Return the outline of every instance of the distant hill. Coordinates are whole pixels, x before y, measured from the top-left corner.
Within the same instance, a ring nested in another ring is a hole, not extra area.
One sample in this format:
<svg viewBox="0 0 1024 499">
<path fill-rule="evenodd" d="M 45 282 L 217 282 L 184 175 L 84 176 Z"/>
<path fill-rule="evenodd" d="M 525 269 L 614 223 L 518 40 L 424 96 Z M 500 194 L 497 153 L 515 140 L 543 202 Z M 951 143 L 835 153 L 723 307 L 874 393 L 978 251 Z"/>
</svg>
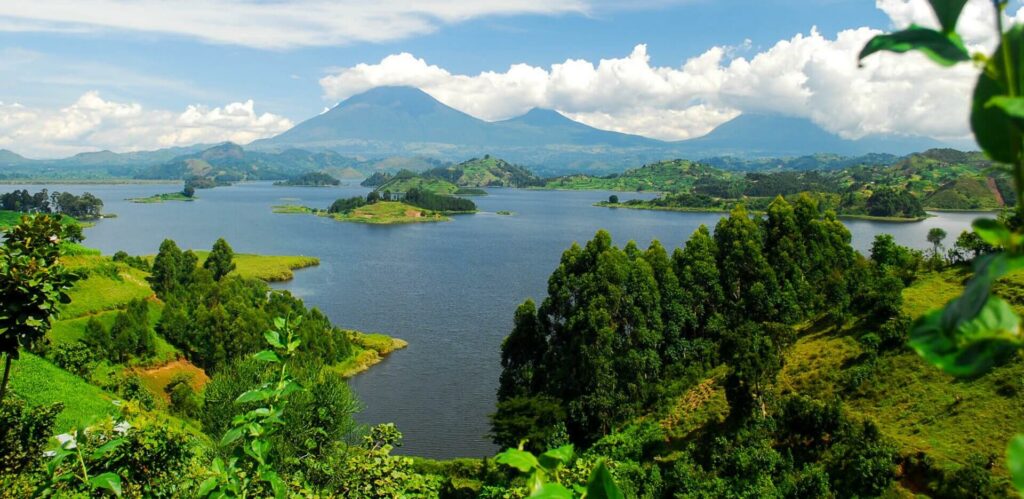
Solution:
<svg viewBox="0 0 1024 499">
<path fill-rule="evenodd" d="M 487 155 L 482 158 L 475 158 L 456 165 L 432 169 L 423 173 L 424 177 L 438 178 L 452 183 L 459 187 L 524 187 L 538 185 L 542 182 L 540 178 L 527 169 Z"/>
<path fill-rule="evenodd" d="M 576 190 L 646 191 L 691 191 L 698 182 L 725 181 L 742 176 L 712 167 L 706 164 L 684 160 L 672 160 L 653 163 L 618 174 L 596 177 L 584 175 L 575 175 L 548 179 L 545 183 L 545 187 L 551 189 Z"/>
<path fill-rule="evenodd" d="M 705 136 L 675 143 L 684 157 L 735 156 L 742 157 L 788 157 L 812 155 L 818 153 L 831 153 L 839 155 L 862 155 L 872 153 L 887 153 L 906 154 L 943 146 L 940 142 L 925 138 L 886 136 L 871 136 L 856 140 L 847 140 L 829 132 L 807 119 L 775 115 L 743 114 L 721 125 Z"/>
<path fill-rule="evenodd" d="M 389 192 L 393 194 L 405 193 L 414 188 L 423 191 L 443 195 L 454 195 L 458 190 L 458 186 L 445 180 L 437 178 L 430 178 L 415 174 L 408 171 L 403 171 L 375 188 L 376 191 L 382 192 Z"/>
</svg>

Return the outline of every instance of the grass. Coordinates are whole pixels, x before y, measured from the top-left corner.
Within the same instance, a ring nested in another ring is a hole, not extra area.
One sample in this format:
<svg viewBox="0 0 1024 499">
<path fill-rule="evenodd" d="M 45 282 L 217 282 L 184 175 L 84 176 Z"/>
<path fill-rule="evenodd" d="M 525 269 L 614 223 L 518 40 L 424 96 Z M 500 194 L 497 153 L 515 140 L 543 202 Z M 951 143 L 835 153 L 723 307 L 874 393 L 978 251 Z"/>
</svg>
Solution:
<svg viewBox="0 0 1024 499">
<path fill-rule="evenodd" d="M 354 331 L 347 331 L 353 344 L 353 356 L 346 360 L 331 367 L 342 376 L 348 378 L 365 371 L 374 365 L 382 361 L 386 356 L 395 351 L 406 347 L 408 343 L 403 340 L 380 334 L 371 334 Z"/>
<path fill-rule="evenodd" d="M 273 207 L 274 213 L 289 214 L 312 214 L 331 218 L 338 221 L 382 225 L 447 221 L 452 220 L 447 216 L 439 212 L 419 208 L 401 202 L 389 201 L 382 201 L 372 204 L 363 206 L 346 213 L 331 213 L 306 207 L 294 205 L 281 205 Z"/>
<path fill-rule="evenodd" d="M 68 266 L 89 273 L 86 278 L 77 282 L 70 291 L 71 303 L 60 306 L 61 317 L 68 319 L 86 316 L 100 312 L 121 309 L 131 300 L 148 298 L 154 294 L 146 281 L 146 274 L 139 270 L 112 262 L 108 258 L 95 256 L 66 258 Z"/>
<path fill-rule="evenodd" d="M 22 352 L 20 359 L 14 362 L 10 379 L 10 391 L 31 406 L 47 405 L 59 402 L 64 404 L 64 409 L 57 417 L 55 430 L 62 432 L 77 427 L 87 425 L 107 416 L 115 415 L 118 411 L 112 402 L 116 397 L 55 366 L 46 360 L 27 352 Z"/>
<path fill-rule="evenodd" d="M 160 203 L 170 201 L 191 202 L 196 199 L 185 195 L 181 192 L 158 194 L 152 196 L 140 198 L 128 198 L 127 200 L 134 203 L 140 203 L 147 204 Z"/>
<path fill-rule="evenodd" d="M 280 282 L 294 279 L 294 270 L 317 266 L 320 262 L 318 258 L 306 256 L 263 255 L 243 254 L 234 254 L 234 262 L 237 268 L 229 275 L 236 275 L 246 278 L 254 278 L 269 282 Z M 195 251 L 201 265 L 209 256 L 209 251 Z M 154 256 L 145 257 L 152 263 Z"/>
<path fill-rule="evenodd" d="M 964 464 L 971 455 L 1001 455 L 1013 434 L 1024 433 L 1024 363 L 1018 358 L 976 379 L 956 379 L 928 364 L 908 348 L 880 356 L 870 378 L 856 389 L 844 390 L 843 377 L 852 366 L 860 365 L 861 348 L 856 338 L 868 331 L 862 324 L 852 324 L 839 329 L 808 324 L 799 328 L 800 336 L 779 376 L 777 386 L 781 393 L 798 392 L 824 401 L 842 395 L 846 407 L 853 416 L 873 420 L 885 435 L 895 441 L 903 456 L 926 452 L 940 468 L 948 469 Z M 959 294 L 967 274 L 961 268 L 922 274 L 904 293 L 903 312 L 914 318 L 942 305 Z M 993 288 L 1021 310 L 1021 291 L 1024 287 L 1024 273 L 1017 272 Z M 1003 459 L 995 458 L 994 473 L 1004 476 L 1008 473 Z"/>
</svg>

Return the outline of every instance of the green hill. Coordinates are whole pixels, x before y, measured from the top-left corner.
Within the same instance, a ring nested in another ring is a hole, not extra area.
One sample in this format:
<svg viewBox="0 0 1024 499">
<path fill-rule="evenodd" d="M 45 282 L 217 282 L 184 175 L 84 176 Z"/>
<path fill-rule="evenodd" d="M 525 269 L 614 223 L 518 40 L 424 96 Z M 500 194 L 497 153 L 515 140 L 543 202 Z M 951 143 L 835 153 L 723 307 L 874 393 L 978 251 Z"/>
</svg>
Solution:
<svg viewBox="0 0 1024 499">
<path fill-rule="evenodd" d="M 649 164 L 639 168 L 628 170 L 621 174 L 614 174 L 602 177 L 593 177 L 585 175 L 578 175 L 549 179 L 543 187 L 550 189 L 569 190 L 653 191 L 674 192 L 691 190 L 698 181 L 728 181 L 742 178 L 742 176 L 723 171 L 704 164 L 686 160 L 672 160 Z"/>
<path fill-rule="evenodd" d="M 937 190 L 926 197 L 922 201 L 925 206 L 932 209 L 965 210 L 993 210 L 1001 208 L 1005 205 L 1002 195 L 996 185 L 996 180 L 990 177 L 981 178 L 965 175 L 943 185 Z"/>
<path fill-rule="evenodd" d="M 432 169 L 423 173 L 424 177 L 441 179 L 461 187 L 526 187 L 540 184 L 541 179 L 525 168 L 511 164 L 501 159 L 495 158 L 488 155 L 481 158 L 475 158 L 456 165 Z"/>
<path fill-rule="evenodd" d="M 427 178 L 404 171 L 377 187 L 376 190 L 380 192 L 403 193 L 415 188 L 427 192 L 443 195 L 452 195 L 458 191 L 458 186 L 448 181 L 437 178 Z"/>
</svg>

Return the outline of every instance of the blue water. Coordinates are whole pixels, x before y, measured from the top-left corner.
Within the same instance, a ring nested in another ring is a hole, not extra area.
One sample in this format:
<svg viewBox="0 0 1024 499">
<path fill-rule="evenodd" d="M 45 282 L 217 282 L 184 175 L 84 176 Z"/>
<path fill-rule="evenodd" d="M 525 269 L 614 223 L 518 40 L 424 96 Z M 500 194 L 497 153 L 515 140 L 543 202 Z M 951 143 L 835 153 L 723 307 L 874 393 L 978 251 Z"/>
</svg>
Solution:
<svg viewBox="0 0 1024 499">
<path fill-rule="evenodd" d="M 394 226 L 351 224 L 313 216 L 272 214 L 271 205 L 289 203 L 325 208 L 336 198 L 365 194 L 369 190 L 350 183 L 336 188 L 274 187 L 267 183 L 249 183 L 199 192 L 193 203 L 132 204 L 124 199 L 174 191 L 181 185 L 47 186 L 52 191 L 91 192 L 105 201 L 105 212 L 119 215 L 86 230 L 87 244 L 109 254 L 121 249 L 133 254 L 154 254 L 163 238 L 175 239 L 184 248 L 208 249 L 218 237 L 225 237 L 238 253 L 312 255 L 320 258 L 321 266 L 297 272 L 295 280 L 280 285 L 326 313 L 338 326 L 371 332 L 381 332 L 408 340 L 409 346 L 350 382 L 366 407 L 359 418 L 366 423 L 395 422 L 406 437 L 402 453 L 441 458 L 487 456 L 497 451 L 487 437 L 489 413 L 493 412 L 501 341 L 510 329 L 515 308 L 526 298 L 544 299 L 546 283 L 562 252 L 575 241 L 584 243 L 600 228 L 608 229 L 620 245 L 631 239 L 645 246 L 655 238 L 669 248 L 681 245 L 701 223 L 713 227 L 721 215 L 596 208 L 592 203 L 608 198 L 609 192 L 560 192 L 490 189 L 490 196 L 474 198 L 483 213 L 455 217 L 453 222 Z M 847 221 L 856 247 L 865 252 L 876 233 L 891 232 L 900 243 L 925 249 L 928 229 L 942 226 L 950 235 L 950 243 L 978 215 L 949 212 L 914 224 Z M 513 217 L 494 214 L 497 210 L 513 210 Z"/>
</svg>

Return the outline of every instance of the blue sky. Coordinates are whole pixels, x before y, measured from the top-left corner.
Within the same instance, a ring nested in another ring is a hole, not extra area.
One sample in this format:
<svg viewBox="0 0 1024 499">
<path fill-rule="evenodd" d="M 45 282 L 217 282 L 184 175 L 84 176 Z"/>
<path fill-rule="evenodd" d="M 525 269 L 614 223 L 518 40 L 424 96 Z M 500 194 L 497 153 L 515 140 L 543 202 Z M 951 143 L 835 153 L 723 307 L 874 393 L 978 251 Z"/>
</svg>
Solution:
<svg viewBox="0 0 1024 499">
<path fill-rule="evenodd" d="M 543 67 L 569 59 L 596 60 L 627 55 L 635 44 L 647 43 L 654 65 L 676 66 L 716 45 L 739 45 L 749 38 L 757 48 L 817 27 L 828 36 L 842 29 L 863 26 L 888 27 L 886 15 L 864 0 L 709 0 L 638 9 L 600 9 L 592 14 L 493 16 L 442 26 L 436 32 L 388 42 L 357 42 L 341 46 L 262 49 L 204 41 L 185 36 L 113 29 L 81 33 L 0 32 L 0 46 L 6 51 L 24 51 L 23 57 L 31 60 L 0 79 L 0 99 L 42 106 L 65 106 L 87 90 L 99 90 L 105 99 L 134 101 L 150 107 L 179 108 L 199 102 L 213 106 L 241 99 L 254 99 L 261 109 L 299 121 L 320 112 L 326 102 L 317 81 L 329 68 L 378 61 L 391 53 L 408 52 L 455 72 L 473 74 L 489 70 L 501 71 L 518 62 Z"/>
<path fill-rule="evenodd" d="M 135 150 L 222 140 L 248 141 L 278 133 L 351 95 L 384 83 L 419 86 L 445 103 L 484 119 L 504 119 L 535 107 L 549 107 L 593 126 L 666 139 L 693 138 L 744 112 L 772 112 L 805 117 L 844 137 L 894 133 L 952 139 L 966 137 L 966 107 L 948 95 L 968 92 L 974 78 L 971 67 L 942 72 L 916 57 L 883 56 L 858 69 L 855 55 L 865 41 L 882 30 L 935 22 L 926 0 L 646 0 L 631 2 L 600 0 L 439 0 L 357 2 L 348 0 L 4 0 L 0 8 L 0 147 L 36 156 L 57 156 L 85 150 Z M 970 0 L 963 25 L 970 33 L 982 33 L 989 0 Z M 928 112 L 953 109 L 947 125 L 919 124 Z M 979 34 L 966 40 L 979 50 L 992 41 Z M 1018 1 L 1012 17 L 1024 20 Z"/>
</svg>

